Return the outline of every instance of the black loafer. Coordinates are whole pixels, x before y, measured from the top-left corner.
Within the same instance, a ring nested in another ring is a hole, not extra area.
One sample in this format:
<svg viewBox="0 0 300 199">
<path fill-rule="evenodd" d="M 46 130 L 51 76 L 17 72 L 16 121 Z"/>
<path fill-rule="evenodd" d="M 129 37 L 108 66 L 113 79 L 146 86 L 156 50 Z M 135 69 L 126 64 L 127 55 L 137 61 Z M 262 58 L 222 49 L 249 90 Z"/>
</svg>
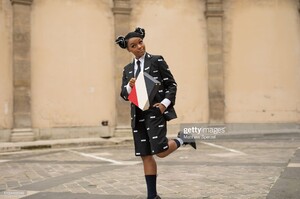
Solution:
<svg viewBox="0 0 300 199">
<path fill-rule="evenodd" d="M 180 131 L 179 130 L 178 135 L 177 137 L 182 139 L 184 141 L 183 145 L 191 145 L 194 149 L 198 148 L 196 146 L 196 144 L 195 140 L 193 136 L 189 136 L 188 138 L 188 142 L 185 138 L 184 140 L 184 136 L 183 133 L 184 132 Z"/>
</svg>

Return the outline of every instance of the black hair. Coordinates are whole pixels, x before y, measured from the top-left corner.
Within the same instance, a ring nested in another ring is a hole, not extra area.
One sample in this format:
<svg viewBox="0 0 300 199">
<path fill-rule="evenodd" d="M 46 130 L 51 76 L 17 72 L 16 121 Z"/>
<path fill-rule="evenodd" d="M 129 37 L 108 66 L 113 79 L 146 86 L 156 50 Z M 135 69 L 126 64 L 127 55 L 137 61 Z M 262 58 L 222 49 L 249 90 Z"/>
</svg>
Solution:
<svg viewBox="0 0 300 199">
<path fill-rule="evenodd" d="M 115 43 L 119 45 L 121 48 L 126 49 L 127 47 L 127 43 L 129 39 L 134 37 L 138 37 L 142 39 L 145 37 L 145 30 L 143 28 L 137 27 L 134 32 L 129 32 L 125 37 L 123 36 L 118 36 L 118 37 L 115 41 Z"/>
</svg>

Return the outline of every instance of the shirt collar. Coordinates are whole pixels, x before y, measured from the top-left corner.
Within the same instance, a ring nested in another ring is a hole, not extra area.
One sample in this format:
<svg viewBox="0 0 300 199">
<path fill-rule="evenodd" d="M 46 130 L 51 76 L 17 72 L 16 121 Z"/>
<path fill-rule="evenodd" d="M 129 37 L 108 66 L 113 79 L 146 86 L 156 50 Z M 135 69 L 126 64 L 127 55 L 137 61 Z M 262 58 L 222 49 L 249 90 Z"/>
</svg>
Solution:
<svg viewBox="0 0 300 199">
<path fill-rule="evenodd" d="M 135 62 L 138 60 L 142 63 L 144 63 L 145 58 L 146 54 L 146 52 L 143 56 L 138 59 L 136 59 L 135 57 Z"/>
</svg>

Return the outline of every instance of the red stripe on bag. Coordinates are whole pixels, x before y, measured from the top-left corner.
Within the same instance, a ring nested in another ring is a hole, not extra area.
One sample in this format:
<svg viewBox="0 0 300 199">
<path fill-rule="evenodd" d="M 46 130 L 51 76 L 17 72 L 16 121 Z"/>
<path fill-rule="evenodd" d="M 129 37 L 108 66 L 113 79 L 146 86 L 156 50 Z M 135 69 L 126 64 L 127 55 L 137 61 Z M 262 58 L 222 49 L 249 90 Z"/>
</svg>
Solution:
<svg viewBox="0 0 300 199">
<path fill-rule="evenodd" d="M 137 106 L 140 106 L 138 105 L 138 101 L 136 89 L 135 85 L 132 89 L 132 91 L 131 91 L 129 96 L 128 97 L 129 101 L 130 101 Z"/>
</svg>

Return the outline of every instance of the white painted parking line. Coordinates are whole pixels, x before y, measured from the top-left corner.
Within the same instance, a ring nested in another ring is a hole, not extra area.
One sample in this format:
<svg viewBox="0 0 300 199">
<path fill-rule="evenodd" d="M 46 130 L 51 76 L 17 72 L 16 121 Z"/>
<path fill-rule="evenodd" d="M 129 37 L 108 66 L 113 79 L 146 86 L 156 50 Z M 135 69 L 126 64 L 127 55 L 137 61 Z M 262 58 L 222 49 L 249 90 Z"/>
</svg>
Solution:
<svg viewBox="0 0 300 199">
<path fill-rule="evenodd" d="M 208 154 L 211 156 L 220 157 L 224 158 L 229 157 L 235 157 L 240 155 L 242 154 L 240 154 L 229 152 L 225 153 L 221 153 L 213 154 Z"/>
<path fill-rule="evenodd" d="M 141 163 L 141 161 L 119 161 L 98 156 L 86 153 L 79 152 L 67 149 L 66 151 L 68 151 L 82 156 L 91 158 L 107 162 L 109 162 L 115 165 L 135 165 Z"/>
<path fill-rule="evenodd" d="M 291 167 L 295 168 L 299 167 L 300 169 L 300 163 L 289 163 L 287 167 Z"/>
<path fill-rule="evenodd" d="M 96 156 L 112 156 L 113 154 L 107 152 L 104 152 L 100 153 L 89 153 L 92 154 Z"/>
<path fill-rule="evenodd" d="M 234 153 L 241 155 L 246 155 L 246 153 L 233 149 L 229 148 L 219 145 L 218 145 L 211 143 L 202 141 L 201 143 L 214 147 L 226 150 L 231 152 Z"/>
</svg>

